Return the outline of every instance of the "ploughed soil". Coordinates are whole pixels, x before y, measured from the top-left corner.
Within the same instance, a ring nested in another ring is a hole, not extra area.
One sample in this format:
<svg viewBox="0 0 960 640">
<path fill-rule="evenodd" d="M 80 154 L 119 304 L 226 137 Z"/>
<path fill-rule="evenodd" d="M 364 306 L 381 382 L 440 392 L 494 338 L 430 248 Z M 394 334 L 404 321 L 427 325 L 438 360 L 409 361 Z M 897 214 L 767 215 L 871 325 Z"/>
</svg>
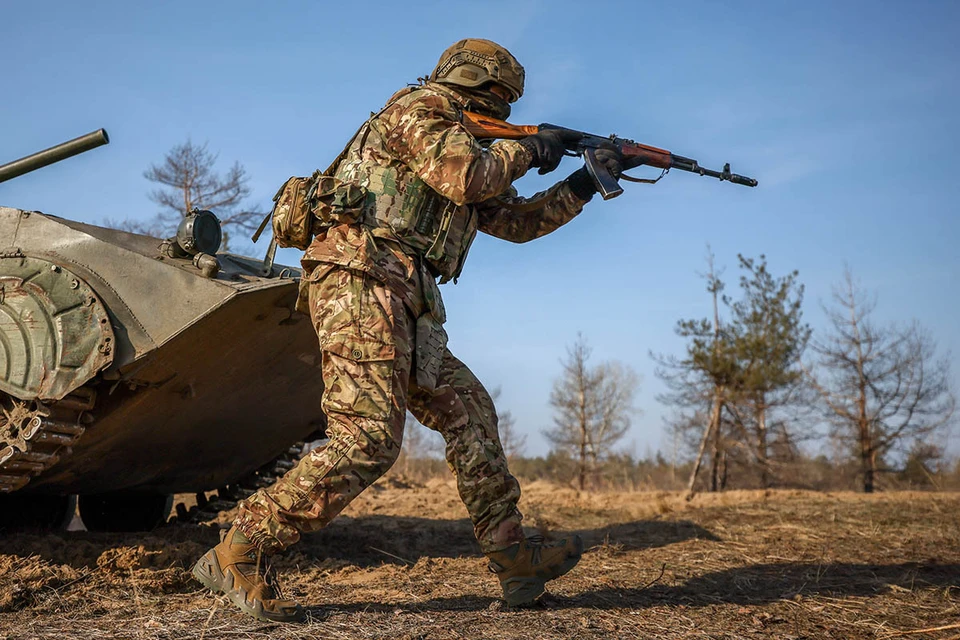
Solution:
<svg viewBox="0 0 960 640">
<path fill-rule="evenodd" d="M 438 480 L 417 486 L 389 477 L 366 492 L 330 528 L 309 536 L 276 562 L 284 589 L 308 608 L 308 622 L 294 625 L 264 624 L 247 617 L 191 580 L 191 563 L 218 540 L 216 527 L 176 525 L 143 534 L 99 534 L 82 531 L 0 534 L 0 638 L 389 638 L 393 639 L 514 638 L 960 638 L 960 494 L 894 493 L 869 496 L 782 491 L 700 495 L 689 503 L 676 493 L 584 493 L 540 483 L 527 484 L 522 504 L 529 528 L 553 535 L 582 534 L 588 551 L 572 573 L 550 584 L 550 593 L 531 609 L 507 610 L 498 599 L 499 587 L 479 552 L 452 482 Z"/>
</svg>

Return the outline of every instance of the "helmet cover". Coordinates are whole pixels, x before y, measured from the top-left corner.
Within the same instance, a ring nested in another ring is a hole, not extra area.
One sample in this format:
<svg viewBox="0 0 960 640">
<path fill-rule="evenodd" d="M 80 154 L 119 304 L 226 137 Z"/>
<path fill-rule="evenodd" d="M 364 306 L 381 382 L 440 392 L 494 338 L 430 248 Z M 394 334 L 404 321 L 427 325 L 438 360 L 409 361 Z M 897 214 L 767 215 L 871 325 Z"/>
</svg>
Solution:
<svg viewBox="0 0 960 640">
<path fill-rule="evenodd" d="M 515 101 L 523 95 L 525 73 L 523 68 L 513 55 L 505 48 L 491 41 L 482 39 L 464 39 L 456 43 L 444 51 L 429 79 L 436 82 L 455 85 L 471 89 L 478 88 L 490 82 L 495 82 L 507 89 L 511 95 L 511 102 Z"/>
</svg>

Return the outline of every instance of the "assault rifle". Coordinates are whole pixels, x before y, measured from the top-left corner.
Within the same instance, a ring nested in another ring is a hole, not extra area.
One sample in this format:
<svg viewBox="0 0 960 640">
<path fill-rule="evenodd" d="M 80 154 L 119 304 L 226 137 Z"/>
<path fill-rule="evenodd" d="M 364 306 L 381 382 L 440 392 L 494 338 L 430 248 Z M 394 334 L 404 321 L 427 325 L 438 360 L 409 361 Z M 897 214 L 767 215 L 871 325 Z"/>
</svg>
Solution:
<svg viewBox="0 0 960 640">
<path fill-rule="evenodd" d="M 725 164 L 721 172 L 700 167 L 696 160 L 674 154 L 669 151 L 612 135 L 607 137 L 581 132 L 550 124 L 532 125 L 514 125 L 501 120 L 471 112 L 463 111 L 462 123 L 471 134 L 479 138 L 519 139 L 546 130 L 557 130 L 567 132 L 572 141 L 567 144 L 568 155 L 581 156 L 604 201 L 620 195 L 623 191 L 617 180 L 595 157 L 595 150 L 615 146 L 626 160 L 637 166 L 646 165 L 663 169 L 663 173 L 656 179 L 635 178 L 624 174 L 620 176 L 623 180 L 651 184 L 655 183 L 672 168 L 678 169 L 754 188 L 759 183 L 755 179 L 731 173 L 729 163 Z"/>
</svg>

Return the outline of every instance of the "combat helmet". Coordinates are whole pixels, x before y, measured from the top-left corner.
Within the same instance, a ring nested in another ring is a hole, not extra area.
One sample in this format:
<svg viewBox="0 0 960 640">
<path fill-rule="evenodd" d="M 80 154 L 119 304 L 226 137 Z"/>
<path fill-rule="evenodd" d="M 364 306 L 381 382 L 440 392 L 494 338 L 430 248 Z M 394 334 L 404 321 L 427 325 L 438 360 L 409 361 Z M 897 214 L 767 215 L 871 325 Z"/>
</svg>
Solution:
<svg viewBox="0 0 960 640">
<path fill-rule="evenodd" d="M 510 91 L 512 103 L 523 95 L 525 71 L 513 55 L 505 48 L 491 41 L 483 39 L 465 39 L 457 42 L 444 51 L 429 79 L 436 82 L 461 86 L 468 88 L 477 88 L 489 82 L 496 82 Z"/>
</svg>

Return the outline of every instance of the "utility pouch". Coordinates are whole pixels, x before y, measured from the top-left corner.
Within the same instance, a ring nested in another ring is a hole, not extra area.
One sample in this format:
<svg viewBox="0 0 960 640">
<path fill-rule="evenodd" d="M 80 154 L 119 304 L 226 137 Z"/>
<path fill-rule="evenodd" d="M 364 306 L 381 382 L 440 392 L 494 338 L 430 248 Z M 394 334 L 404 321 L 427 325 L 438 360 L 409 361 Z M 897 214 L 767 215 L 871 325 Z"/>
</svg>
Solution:
<svg viewBox="0 0 960 640">
<path fill-rule="evenodd" d="M 447 344 L 447 335 L 443 327 L 446 315 L 438 285 L 435 279 L 430 273 L 425 263 L 421 262 L 420 269 L 421 290 L 423 301 L 423 310 L 416 323 L 415 356 L 416 382 L 421 388 L 432 391 L 436 388 L 437 379 Z"/>
<path fill-rule="evenodd" d="M 448 201 L 442 213 L 438 230 L 432 244 L 426 251 L 425 256 L 428 260 L 436 262 L 440 261 L 445 255 L 447 241 L 450 231 L 452 221 L 457 210 L 456 205 Z"/>
<path fill-rule="evenodd" d="M 327 175 L 318 175 L 312 196 L 314 204 L 314 214 L 321 225 L 327 226 L 335 224 L 353 224 L 361 219 L 368 191 L 363 187 L 353 182 L 346 182 L 336 177 Z"/>
<path fill-rule="evenodd" d="M 430 311 L 420 316 L 416 322 L 416 346 L 415 350 L 416 380 L 418 386 L 422 389 L 429 391 L 435 390 L 440 369 L 447 342 L 447 335 L 442 325 Z"/>
<path fill-rule="evenodd" d="M 291 177 L 282 185 L 273 198 L 274 206 L 252 238 L 255 243 L 263 231 L 268 221 L 272 222 L 274 240 L 281 248 L 293 247 L 304 250 L 309 246 L 313 235 L 313 217 L 310 204 L 310 192 L 320 172 L 316 172 L 312 177 Z"/>
<path fill-rule="evenodd" d="M 318 171 L 309 177 L 290 177 L 280 188 L 274 196 L 274 206 L 252 238 L 257 241 L 268 221 L 272 221 L 274 239 L 281 248 L 294 247 L 305 251 L 313 238 L 315 224 L 326 226 L 342 223 L 353 223 L 360 219 L 367 191 L 361 186 L 343 181 L 335 177 L 324 175 Z"/>
<path fill-rule="evenodd" d="M 421 291 L 424 307 L 424 313 L 430 313 L 442 326 L 446 321 L 446 315 L 444 306 L 439 287 L 434 276 L 430 272 L 425 262 L 421 261 L 420 266 Z"/>
</svg>

